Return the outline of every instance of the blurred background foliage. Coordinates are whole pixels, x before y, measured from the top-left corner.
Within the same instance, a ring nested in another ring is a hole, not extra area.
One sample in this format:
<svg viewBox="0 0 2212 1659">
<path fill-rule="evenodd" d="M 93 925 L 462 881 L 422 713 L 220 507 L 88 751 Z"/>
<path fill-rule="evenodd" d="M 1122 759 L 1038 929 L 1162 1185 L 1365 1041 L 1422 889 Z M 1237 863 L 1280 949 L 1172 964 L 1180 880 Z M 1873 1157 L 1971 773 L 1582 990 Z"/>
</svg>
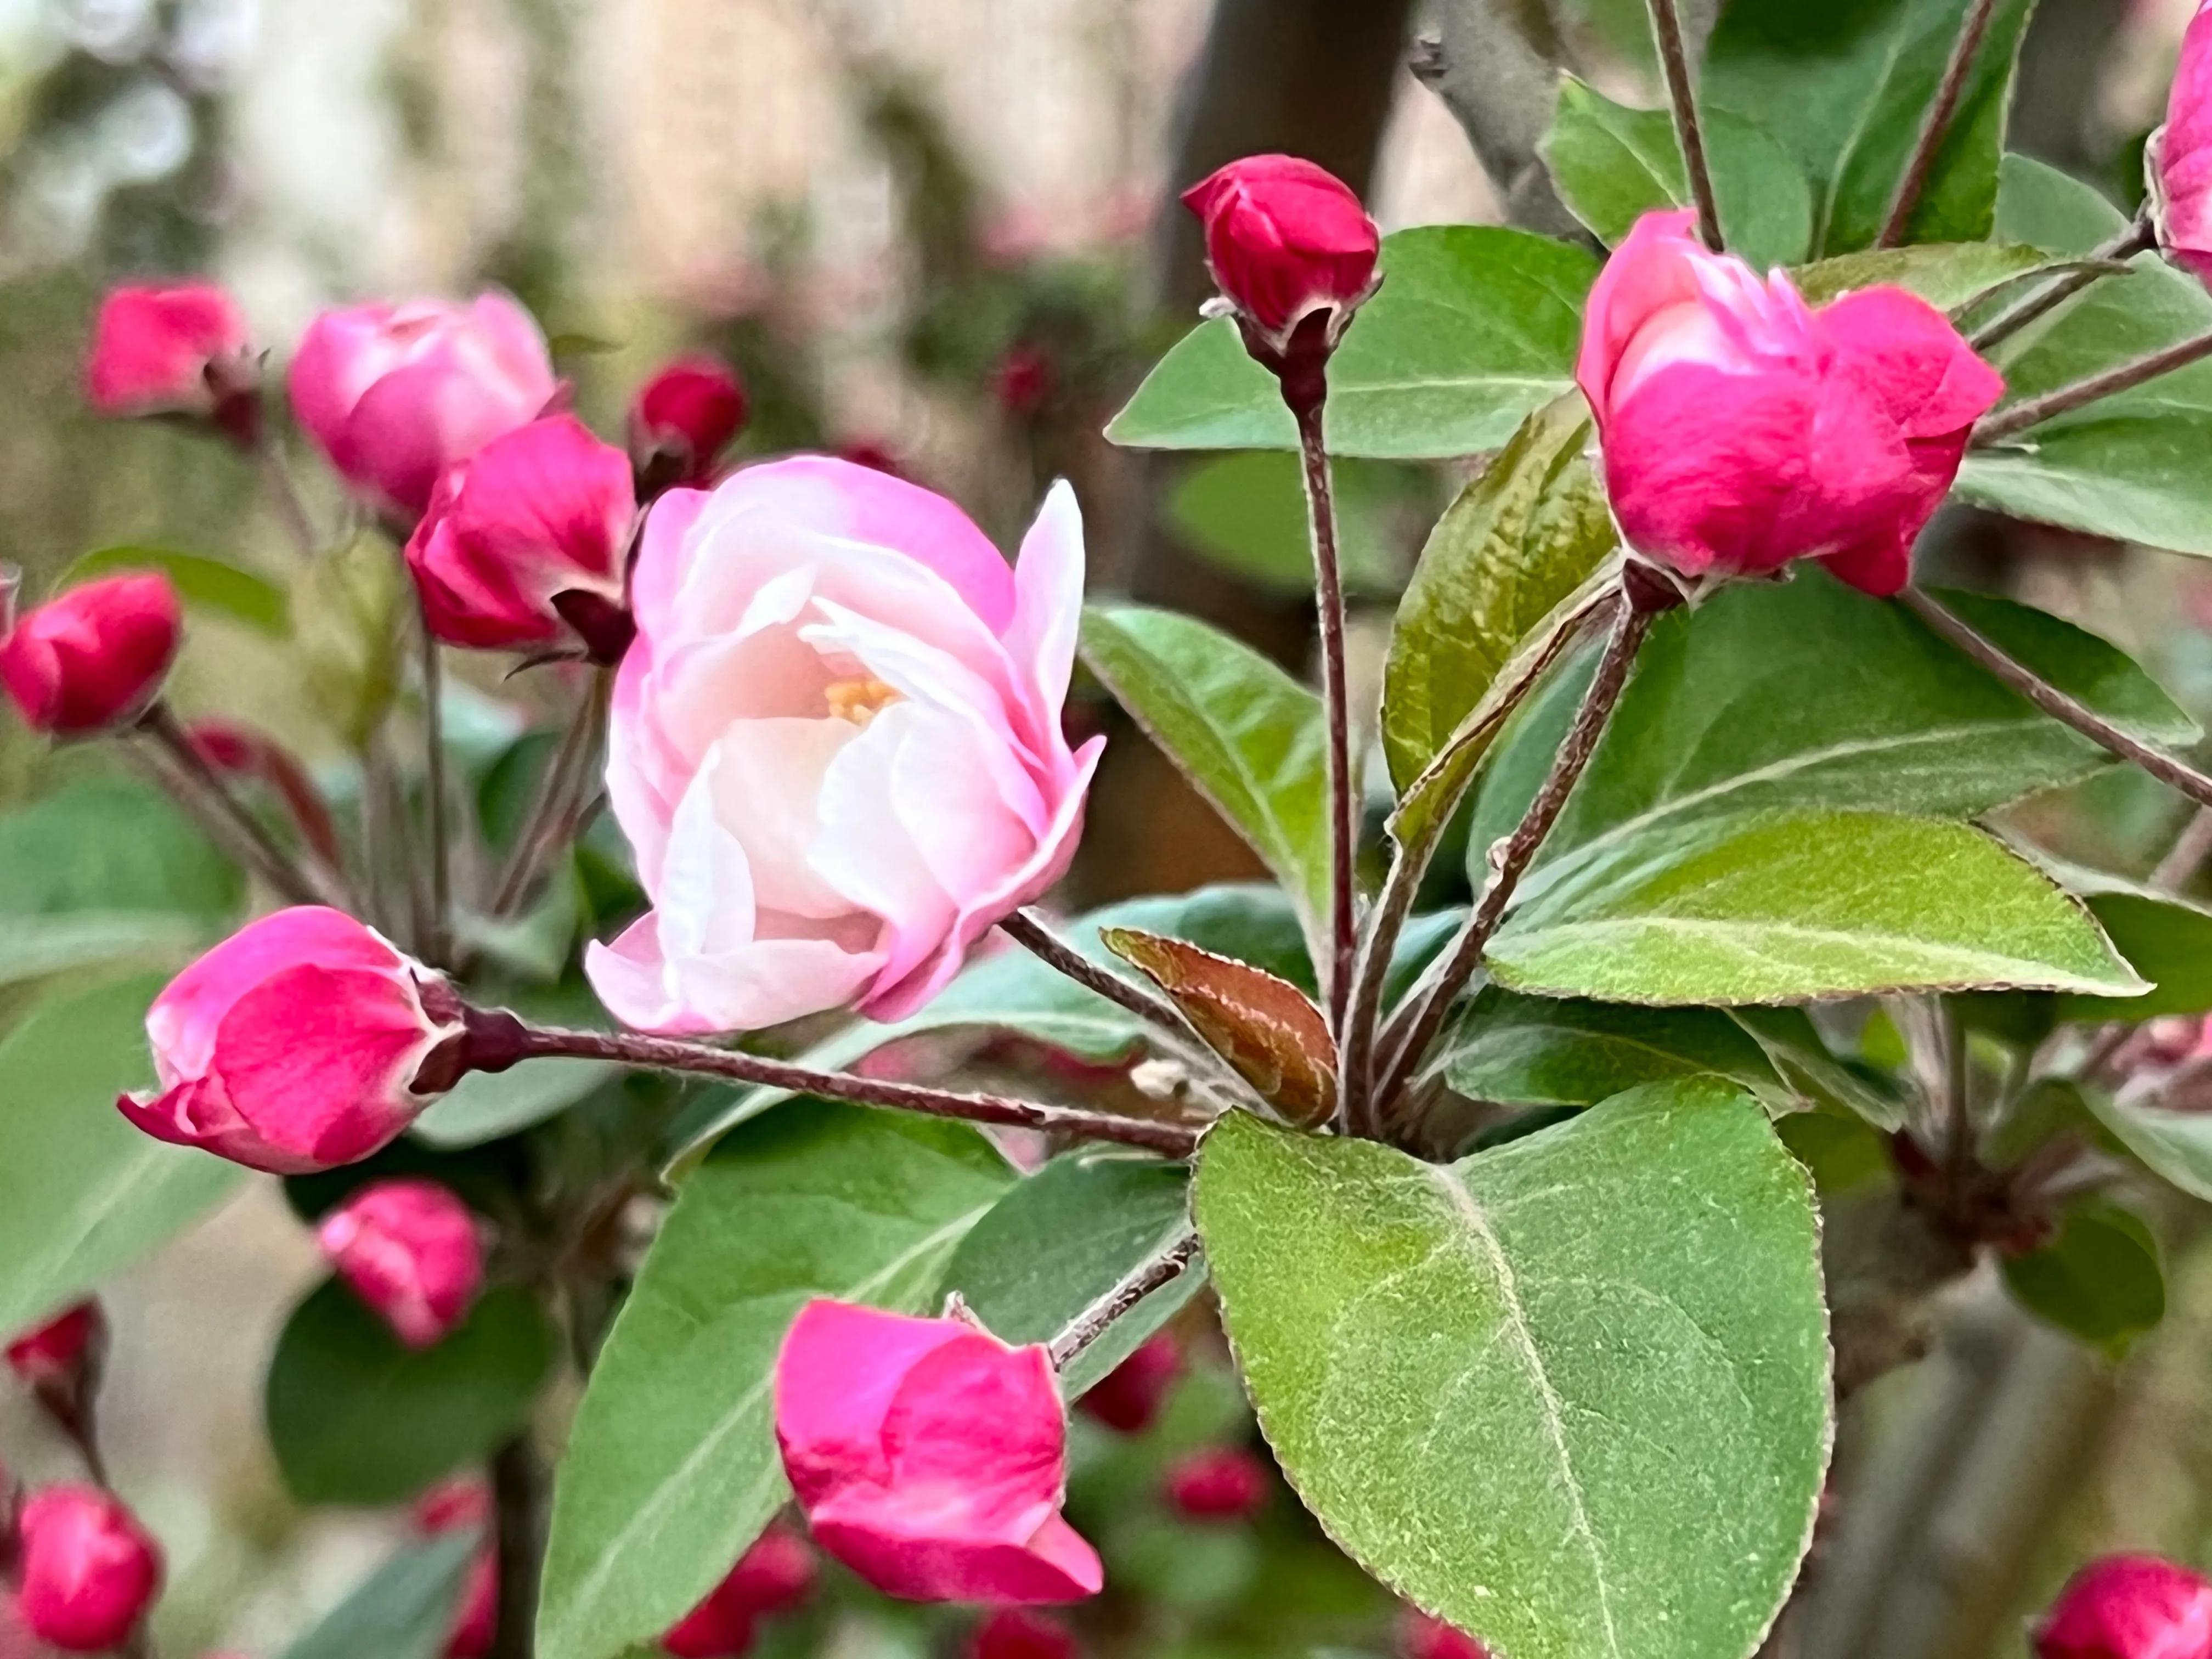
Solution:
<svg viewBox="0 0 2212 1659">
<path fill-rule="evenodd" d="M 670 351 L 703 345 L 739 365 L 753 399 L 743 454 L 817 447 L 871 455 L 957 497 L 1009 544 L 1052 477 L 1075 479 L 1090 526 L 1094 583 L 1204 613 L 1294 665 L 1310 651 L 1303 521 L 1288 456 L 1142 458 L 1110 449 L 1098 431 L 1206 290 L 1173 189 L 1237 154 L 1289 148 L 1364 185 L 1384 227 L 1507 217 L 1552 228 L 1526 191 L 1506 72 L 1487 111 L 1438 97 L 1408 70 L 1426 21 L 1403 0 L 0 0 L 0 550 L 35 597 L 88 550 L 131 544 L 217 555 L 290 590 L 278 631 L 199 608 L 176 689 L 185 710 L 243 714 L 329 767 L 343 762 L 346 698 L 364 694 L 357 616 L 383 602 L 374 556 L 300 580 L 245 459 L 177 430 L 93 421 L 77 390 L 83 334 L 98 293 L 118 278 L 210 271 L 237 290 L 277 373 L 309 313 L 333 299 L 504 284 L 538 313 L 585 416 L 611 434 L 629 387 Z M 2087 1553 L 2124 1544 L 2212 1564 L 2212 1253 L 2198 1207 L 2176 1200 L 2164 1219 L 2171 1306 L 2160 1328 L 2116 1361 L 2026 1321 L 1990 1275 L 1973 1279 L 1935 1354 L 1870 1389 L 1849 1412 L 1798 1659 L 2017 1654 L 2021 1620 Z M 289 1296 L 315 1275 L 312 1251 L 273 1194 L 258 1188 L 118 1287 L 111 1435 L 176 1568 L 162 1639 L 185 1653 L 219 1639 L 269 1652 L 388 1549 L 396 1522 L 294 1509 L 260 1437 L 258 1370 Z M 1201 1356 L 1162 1426 L 1126 1443 L 1083 1428 L 1073 1506 L 1106 1547 L 1115 1581 L 1170 1611 L 1192 1655 L 1371 1634 L 1382 1605 L 1281 1496 L 1250 1528 L 1194 1528 L 1146 1496 L 1175 1447 L 1249 1433 L 1225 1369 Z M 1954 510 L 1930 534 L 1931 574 L 2014 592 L 2112 636 L 2202 718 L 2212 714 L 2212 581 L 2183 560 Z M 2012 144 L 2096 184 L 2128 210 L 2190 0 L 2041 0 L 2023 58 Z M 1075 717 L 1115 732 L 1074 901 L 1251 874 L 1247 854 L 1095 694 Z M 1361 464 L 1342 471 L 1360 703 L 1371 707 L 1389 611 L 1437 512 L 1471 466 Z M 1499 0 L 1524 45 L 1631 102 L 1655 103 L 1642 0 Z M 2033 809 L 2045 844 L 2118 848 L 2147 869 L 2174 831 L 2172 798 L 2116 773 Z M 107 769 L 105 757 L 48 748 L 0 722 L 0 806 Z M 854 1635 L 793 1631 L 790 1651 L 919 1653 L 933 1627 L 921 1618 Z M 477 678 L 487 757 L 522 726 L 532 687 Z M 38 1464 L 36 1425 L 0 1401 L 0 1459 Z M 0 854 L 58 859 L 52 836 L 10 830 Z M 304 465 L 313 511 L 337 523 L 338 495 Z M 0 1022 L 16 1019 L 25 999 L 0 983 Z"/>
</svg>

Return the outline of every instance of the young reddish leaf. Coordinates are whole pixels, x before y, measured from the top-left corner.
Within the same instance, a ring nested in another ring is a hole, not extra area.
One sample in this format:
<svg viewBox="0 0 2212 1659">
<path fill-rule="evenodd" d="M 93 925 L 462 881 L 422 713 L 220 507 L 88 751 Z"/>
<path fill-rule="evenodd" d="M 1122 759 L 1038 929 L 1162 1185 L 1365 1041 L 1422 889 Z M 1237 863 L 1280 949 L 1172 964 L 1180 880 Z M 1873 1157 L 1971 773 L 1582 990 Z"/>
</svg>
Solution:
<svg viewBox="0 0 2212 1659">
<path fill-rule="evenodd" d="M 1322 1012 L 1309 998 L 1294 986 L 1248 963 L 1217 955 L 1178 939 L 1132 929 L 1112 928 L 1100 935 L 1106 946 L 1156 981 L 1206 1040 L 1289 1120 L 1308 1127 L 1325 1121 L 1335 1108 L 1337 1052 Z"/>
</svg>

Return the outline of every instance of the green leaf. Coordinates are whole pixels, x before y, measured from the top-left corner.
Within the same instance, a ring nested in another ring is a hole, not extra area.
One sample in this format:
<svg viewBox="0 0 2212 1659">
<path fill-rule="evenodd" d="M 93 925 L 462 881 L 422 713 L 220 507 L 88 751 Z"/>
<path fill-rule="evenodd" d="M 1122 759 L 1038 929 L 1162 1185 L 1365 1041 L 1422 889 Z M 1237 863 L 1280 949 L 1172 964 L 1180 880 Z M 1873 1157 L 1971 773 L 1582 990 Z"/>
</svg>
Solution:
<svg viewBox="0 0 2212 1659">
<path fill-rule="evenodd" d="M 1669 112 L 1630 109 L 1571 76 L 1564 77 L 1552 125 L 1539 146 L 1564 203 L 1602 242 L 1616 246 L 1641 215 L 1650 211 L 1692 206 L 1686 173 Z M 1793 264 L 1804 258 L 1811 231 L 1812 198 L 1804 175 L 1787 151 L 1752 122 L 1716 109 L 1701 122 L 1726 246 L 1759 269 Z"/>
<path fill-rule="evenodd" d="M 172 917 L 195 921 L 204 931 L 235 915 L 244 899 L 244 878 L 162 793 L 147 786 L 121 778 L 88 778 L 72 783 L 27 806 L 0 815 L 0 917 L 5 917 L 12 946 L 20 917 Z"/>
<path fill-rule="evenodd" d="M 284 1659 L 440 1659 L 449 1637 L 469 1569 L 481 1540 L 474 1531 L 463 1529 L 405 1547 L 388 1559 L 312 1630 L 283 1650 Z"/>
<path fill-rule="evenodd" d="M 1645 834 L 1750 808 L 1823 806 L 1965 817 L 2088 775 L 2109 763 L 2101 749 L 2036 710 L 1898 606 L 1861 595 L 1822 572 L 1805 569 L 1787 584 L 1731 586 L 1694 611 L 1673 612 L 1655 626 L 1601 745 L 1542 852 L 1543 867 L 1566 874 Z M 2172 746 L 2194 740 L 2195 726 L 2128 658 L 2101 640 L 2027 606 L 1946 592 L 1943 601 L 2039 673 L 2148 741 Z M 1472 859 L 1516 823 L 1570 720 L 1585 677 L 1562 674 L 1518 723 L 1492 764 L 1469 838 Z"/>
<path fill-rule="evenodd" d="M 2212 363 L 2201 362 L 2038 425 L 2000 444 L 1970 452 L 1958 479 L 1961 498 L 2017 516 L 2187 553 L 2212 556 L 2212 477 L 2198 463 L 2212 439 Z M 2195 279 L 2143 254 L 2128 276 L 2106 277 L 2047 320 L 2021 331 L 1996 350 L 2010 400 L 2029 398 L 2212 329 L 2212 299 Z"/>
<path fill-rule="evenodd" d="M 1297 455 L 1283 451 L 1253 450 L 1207 458 L 1183 471 L 1165 499 L 1165 517 L 1176 537 L 1210 562 L 1263 589 L 1295 597 L 1312 594 L 1315 580 L 1301 464 Z M 1398 524 L 1415 492 L 1406 469 L 1391 464 L 1344 459 L 1332 469 L 1340 562 L 1346 590 L 1353 597 L 1395 597 L 1403 582 L 1405 556 Z"/>
<path fill-rule="evenodd" d="M 301 1502 L 380 1505 L 404 1500 L 463 1466 L 479 1461 L 522 1426 L 553 1358 L 555 1334 L 531 1295 L 513 1286 L 493 1289 L 481 1297 L 461 1326 L 427 1351 L 408 1349 L 349 1286 L 328 1279 L 292 1310 L 270 1360 L 264 1401 L 268 1432 L 287 1488 Z"/>
<path fill-rule="evenodd" d="M 182 599 L 189 605 L 222 614 L 264 635 L 283 639 L 291 633 L 290 601 L 285 590 L 265 578 L 222 560 L 156 546 L 130 544 L 107 547 L 86 553 L 72 562 L 56 582 L 57 590 L 123 570 L 141 569 L 160 570 L 167 575 Z"/>
<path fill-rule="evenodd" d="M 1079 985 L 1024 950 L 1002 951 L 972 962 L 939 996 L 905 1020 L 888 1024 L 860 1019 L 804 1053 L 799 1062 L 818 1069 L 842 1070 L 887 1044 L 927 1032 L 972 1029 L 1013 1031 L 1087 1061 L 1103 1064 L 1126 1058 L 1144 1042 L 1148 1027 L 1134 1014 Z M 1100 965 L 1120 971 L 1122 966 L 1099 939 L 1104 928 L 1128 927 L 1170 935 L 1255 965 L 1311 993 L 1316 984 L 1297 917 L 1281 889 L 1258 884 L 1220 884 L 1179 895 L 1133 899 L 1103 908 L 1055 929 L 1066 944 Z M 675 1131 L 677 1167 L 685 1166 L 726 1129 L 791 1096 L 785 1091 L 758 1089 L 710 1096 Z M 1400 957 L 1416 941 L 1410 927 Z"/>
<path fill-rule="evenodd" d="M 1752 120 L 1795 155 L 1813 188 L 1815 253 L 1840 253 L 1870 246 L 1881 228 L 1972 0 L 1838 0 L 1815 5 L 1799 0 L 1730 0 L 1709 39 L 1699 90 L 1705 106 Z M 2006 105 L 2031 0 L 2000 0 L 1907 228 L 1908 242 L 1976 241 L 1992 230 Z"/>
<path fill-rule="evenodd" d="M 2169 1109 L 2089 1089 L 2081 1095 L 2095 1118 L 2145 1165 L 2180 1190 L 2212 1202 L 2212 1115 Z"/>
<path fill-rule="evenodd" d="M 2041 161 L 2009 152 L 2002 157 L 1995 231 L 2000 240 L 2041 248 L 2062 256 L 2080 257 L 2113 240 L 2127 225 L 2126 216 L 2097 188 Z"/>
<path fill-rule="evenodd" d="M 155 1084 L 143 1030 L 144 1015 L 163 980 L 149 975 L 118 981 L 72 997 L 42 1003 L 0 1045 L 0 1109 L 9 1154 L 0 1166 L 0 1331 L 19 1331 L 92 1290 L 202 1217 L 234 1188 L 245 1171 L 203 1152 L 160 1142 L 132 1127 L 114 1108 L 118 1094 Z"/>
<path fill-rule="evenodd" d="M 1862 1074 L 1838 1060 L 1804 1009 L 1788 1006 L 1741 1006 L 1727 1010 L 1729 1016 L 1761 1046 L 1768 1060 L 1798 1101 L 1830 1112 L 1850 1115 L 1884 1132 L 1899 1128 L 1904 1121 L 1904 1102 L 1894 1093 L 1880 1091 Z"/>
<path fill-rule="evenodd" d="M 1559 399 L 1531 415 L 1489 467 L 1466 488 L 1435 526 L 1399 610 L 1385 673 L 1381 727 L 1393 781 L 1402 793 L 1437 757 L 1528 634 L 1609 557 L 1620 543 L 1602 488 L 1588 458 L 1592 433 L 1586 406 L 1577 395 Z"/>
<path fill-rule="evenodd" d="M 1654 1008 L 1562 999 L 1522 997 L 1489 988 L 1470 1006 L 1427 1065 L 1462 1095 L 1507 1105 L 1592 1105 L 1641 1084 L 1705 1073 L 1723 1077 L 1778 1104 L 1790 1104 L 1790 1093 L 1759 1042 L 1723 1011 L 1705 1008 Z"/>
<path fill-rule="evenodd" d="M 2033 988 L 2126 996 L 2145 988 L 2080 903 L 1995 839 L 1966 823 L 1873 812 L 1771 811 L 1639 833 L 1526 900 L 1492 940 L 1485 957 L 1498 982 L 1520 991 L 1664 1005 L 1782 1003 L 1903 988 Z"/>
<path fill-rule="evenodd" d="M 1325 431 L 1332 453 L 1382 459 L 1431 459 L 1474 453 L 1502 444 L 1527 414 L 1570 388 L 1583 303 L 1598 264 L 1586 251 L 1522 231 L 1447 225 L 1399 231 L 1382 240 L 1382 289 L 1360 311 L 1329 366 Z M 1231 319 L 1204 322 L 1167 354 L 1106 430 L 1111 442 L 1138 448 L 1295 449 L 1296 431 L 1274 378 L 1249 357 Z"/>
<path fill-rule="evenodd" d="M 2108 1201 L 2091 1198 L 2078 1201 L 2065 1212 L 2056 1238 L 2033 1252 L 2002 1261 L 2002 1278 L 2015 1300 L 2036 1316 L 2118 1358 L 2142 1334 L 2155 1328 L 2163 1317 L 2166 1303 L 2164 1275 L 2156 1240 L 2142 1218 Z"/>
<path fill-rule="evenodd" d="M 1929 244 L 1845 254 L 1805 266 L 1792 273 L 1806 301 L 1818 306 L 1870 285 L 1887 284 L 1902 287 L 1940 309 L 1949 310 L 2003 283 L 2051 264 L 2049 256 L 2035 246 L 1968 242 Z"/>
<path fill-rule="evenodd" d="M 987 1140 L 967 1126 L 803 1099 L 738 1127 L 684 1182 L 594 1367 L 557 1478 L 537 1638 L 542 1659 L 606 1659 L 668 1627 L 714 1585 L 787 1498 L 772 1430 L 773 1363 L 791 1322 L 805 1302 L 820 1295 L 913 1312 L 926 1310 L 954 1247 L 1006 1192 L 1012 1173 Z"/>
<path fill-rule="evenodd" d="M 471 1073 L 415 1121 L 410 1132 L 432 1146 L 446 1149 L 471 1147 L 515 1133 L 558 1115 L 622 1075 L 623 1068 L 616 1062 L 568 1059 L 528 1060 L 501 1073 Z"/>
<path fill-rule="evenodd" d="M 2072 995 L 2057 1000 L 2057 1018 L 2075 1021 L 2129 1020 L 2212 1012 L 2212 909 L 2190 900 L 2107 875 L 2060 865 L 2051 873 L 2087 903 L 2119 951 L 2154 988 L 2146 996 L 2120 1000 Z"/>
<path fill-rule="evenodd" d="M 934 1301 L 957 1291 L 988 1329 L 1010 1344 L 1048 1343 L 1098 1297 L 1189 1231 L 1188 1169 L 1114 1149 L 1092 1148 L 1061 1155 L 1017 1184 L 965 1235 L 947 1264 Z M 1100 1380 L 1188 1302 L 1206 1279 L 1201 1261 L 1120 1317 L 1086 1348 L 1061 1378 L 1067 1396 L 1073 1400 Z"/>
<path fill-rule="evenodd" d="M 1317 956 L 1325 933 L 1331 883 L 1325 720 L 1319 697 L 1249 647 L 1194 618 L 1158 609 L 1086 607 L 1082 632 L 1083 659 L 1153 740 L 1249 843 L 1289 890 Z"/>
<path fill-rule="evenodd" d="M 1194 1206 L 1231 1337 L 1264 1431 L 1288 1479 L 1333 1538 L 1392 1589 L 1516 1659 L 1706 1659 L 1750 1653 L 1781 1603 L 1806 1548 L 1830 1445 L 1828 1350 L 1810 1186 L 1750 1097 L 1712 1079 L 1648 1085 L 1542 1132 L 1440 1168 L 1370 1141 L 1300 1136 L 1231 1112 L 1206 1139 Z"/>
</svg>

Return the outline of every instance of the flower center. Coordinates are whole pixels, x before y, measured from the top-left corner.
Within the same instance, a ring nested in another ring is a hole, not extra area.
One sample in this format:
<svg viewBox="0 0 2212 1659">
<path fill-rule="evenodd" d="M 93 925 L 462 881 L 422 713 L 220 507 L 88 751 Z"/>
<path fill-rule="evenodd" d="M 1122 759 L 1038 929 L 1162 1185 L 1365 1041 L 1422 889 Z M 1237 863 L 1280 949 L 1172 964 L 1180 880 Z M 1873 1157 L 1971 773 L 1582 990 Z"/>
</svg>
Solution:
<svg viewBox="0 0 2212 1659">
<path fill-rule="evenodd" d="M 872 678 L 854 678 L 833 682 L 824 688 L 824 696 L 830 716 L 865 728 L 883 708 L 900 700 L 902 693 L 884 681 Z"/>
</svg>

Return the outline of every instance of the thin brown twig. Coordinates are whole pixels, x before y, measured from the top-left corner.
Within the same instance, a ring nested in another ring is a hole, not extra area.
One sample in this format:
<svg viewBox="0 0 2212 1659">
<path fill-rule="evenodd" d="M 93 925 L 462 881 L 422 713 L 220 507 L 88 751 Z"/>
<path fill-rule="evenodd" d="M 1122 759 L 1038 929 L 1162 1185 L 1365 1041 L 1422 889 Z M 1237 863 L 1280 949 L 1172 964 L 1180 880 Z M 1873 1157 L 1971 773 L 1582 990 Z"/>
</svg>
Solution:
<svg viewBox="0 0 2212 1659">
<path fill-rule="evenodd" d="M 430 923 L 425 945 L 428 961 L 436 965 L 446 965 L 451 951 L 453 914 L 442 704 L 442 669 L 439 642 L 431 628 L 427 611 L 418 614 L 420 664 L 424 703 L 426 832 L 429 843 Z"/>
<path fill-rule="evenodd" d="M 1725 246 L 1717 203 L 1707 158 L 1683 34 L 1674 0 L 1648 0 L 1648 9 L 1669 99 L 1671 113 L 1697 215 L 1700 238 L 1716 253 Z"/>
<path fill-rule="evenodd" d="M 1988 447 L 2085 404 L 2117 394 L 2212 356 L 2212 332 L 2207 332 L 2032 398 L 2026 399 L 1984 416 L 1973 428 L 1971 441 L 1975 448 Z"/>
<path fill-rule="evenodd" d="M 697 1043 L 629 1034 L 580 1031 L 534 1026 L 513 1019 L 514 1053 L 501 1054 L 498 1064 L 538 1056 L 599 1059 L 642 1069 L 711 1076 L 847 1102 L 969 1121 L 1020 1127 L 1140 1147 L 1176 1158 L 1187 1158 L 1195 1151 L 1200 1131 L 1187 1126 L 987 1095 L 960 1093 L 817 1069 Z"/>
<path fill-rule="evenodd" d="M 1048 1354 L 1055 1370 L 1063 1370 L 1120 1318 L 1151 1294 L 1173 1282 L 1187 1270 L 1200 1249 L 1200 1240 L 1195 1232 L 1184 1232 L 1177 1240 L 1140 1265 L 1079 1315 L 1048 1345 Z"/>
<path fill-rule="evenodd" d="M 1385 1060 L 1376 1097 L 1378 1124 L 1385 1121 L 1452 1005 L 1480 966 L 1482 951 L 1503 921 L 1512 895 L 1563 807 L 1593 753 L 1626 684 L 1638 648 L 1656 612 L 1640 602 L 1633 591 L 1620 612 L 1573 725 L 1530 805 L 1511 836 L 1491 849 L 1489 876 L 1466 923 L 1421 990 L 1410 998 L 1382 1035 L 1378 1052 Z"/>
<path fill-rule="evenodd" d="M 2108 275 L 2119 274 L 2111 268 L 2112 262 L 2124 260 L 2154 246 L 2155 234 L 2148 213 L 2118 236 L 2094 251 L 2081 267 L 2063 276 L 2038 292 L 2025 296 L 1967 337 L 1970 349 L 1984 356 L 1990 349 Z"/>
<path fill-rule="evenodd" d="M 229 854 L 264 879 L 289 902 L 302 904 L 343 904 L 344 901 L 287 854 L 207 762 L 166 703 L 157 701 L 142 715 L 137 728 L 167 763 L 149 769 L 167 791 Z"/>
<path fill-rule="evenodd" d="M 1021 909 L 1003 919 L 998 925 L 1012 939 L 1064 976 L 1179 1038 L 1200 1042 L 1188 1021 L 1171 1002 L 1086 957 L 1058 937 L 1033 909 Z"/>
<path fill-rule="evenodd" d="M 2166 891 L 2179 892 L 2185 889 L 2212 851 L 2212 808 L 2199 807 L 2153 872 L 2150 884 Z"/>
<path fill-rule="evenodd" d="M 548 842 L 556 825 L 574 810 L 571 799 L 578 774 L 587 769 L 586 759 L 597 727 L 608 678 L 601 670 L 584 689 L 553 755 L 548 758 L 520 829 L 517 832 L 506 864 L 493 890 L 488 913 L 495 920 L 505 918 L 520 903 L 536 880 Z"/>
<path fill-rule="evenodd" d="M 1342 1032 L 1358 943 L 1355 878 L 1358 843 L 1358 785 L 1352 773 L 1345 657 L 1346 610 L 1341 581 L 1330 466 L 1322 430 L 1323 398 L 1291 396 L 1291 381 L 1285 380 L 1285 399 L 1295 418 L 1299 436 L 1316 572 L 1322 684 L 1328 748 L 1328 785 L 1330 805 L 1331 876 L 1330 959 L 1323 966 L 1331 1032 Z"/>
<path fill-rule="evenodd" d="M 1911 218 L 1920 200 L 1941 149 L 1948 136 L 1968 80 L 1995 12 L 1995 0 L 1972 0 L 1906 167 L 1900 177 L 1875 247 L 1893 247 L 1903 240 Z"/>
<path fill-rule="evenodd" d="M 2212 778 L 2133 736 L 2037 675 L 1922 590 L 1909 587 L 1899 597 L 1916 615 L 2000 680 L 2046 713 L 2203 805 L 2212 805 Z"/>
</svg>

